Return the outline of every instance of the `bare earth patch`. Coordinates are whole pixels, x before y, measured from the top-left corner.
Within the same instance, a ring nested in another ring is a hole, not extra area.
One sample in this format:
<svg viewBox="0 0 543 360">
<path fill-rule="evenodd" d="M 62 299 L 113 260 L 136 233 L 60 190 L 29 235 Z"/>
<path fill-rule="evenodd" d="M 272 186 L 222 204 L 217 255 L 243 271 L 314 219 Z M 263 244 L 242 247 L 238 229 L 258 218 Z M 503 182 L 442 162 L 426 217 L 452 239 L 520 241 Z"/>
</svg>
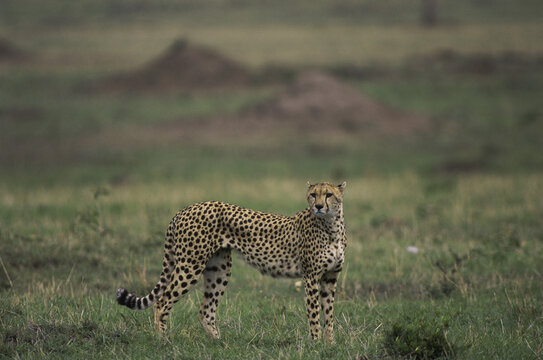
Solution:
<svg viewBox="0 0 543 360">
<path fill-rule="evenodd" d="M 357 132 L 374 134 L 406 134 L 425 129 L 427 125 L 427 119 L 392 108 L 369 98 L 356 89 L 323 72 L 310 71 L 301 74 L 294 83 L 283 90 L 274 98 L 243 113 L 240 117 L 263 123 L 269 122 L 277 126 L 286 127 L 296 132 L 318 132 L 325 133 L 330 131 L 348 133 Z"/>
<path fill-rule="evenodd" d="M 18 62 L 26 60 L 30 57 L 29 53 L 21 49 L 10 41 L 4 38 L 0 38 L 0 62 Z"/>
<path fill-rule="evenodd" d="M 395 109 L 371 99 L 356 89 L 324 73 L 311 71 L 301 74 L 297 80 L 281 90 L 272 98 L 233 115 L 186 119 L 149 126 L 135 126 L 113 129 L 94 135 L 68 141 L 82 153 L 99 149 L 122 150 L 136 148 L 144 148 L 166 144 L 221 143 L 253 144 L 282 138 L 313 137 L 339 143 L 352 137 L 362 139 L 386 137 L 395 138 L 409 138 L 430 131 L 429 120 L 424 117 L 408 113 Z"/>
<path fill-rule="evenodd" d="M 349 139 L 395 138 L 410 139 L 421 133 L 431 132 L 430 122 L 427 118 L 399 110 L 380 103 L 366 96 L 358 90 L 323 72 L 310 71 L 303 73 L 291 84 L 278 91 L 275 96 L 261 103 L 245 109 L 233 115 L 198 118 L 186 118 L 162 124 L 142 126 L 131 126 L 109 129 L 97 134 L 61 139 L 53 144 L 43 140 L 43 145 L 34 139 L 31 144 L 20 141 L 10 144 L 4 161 L 14 161 L 15 158 L 27 161 L 34 159 L 68 159 L 77 154 L 93 153 L 98 149 L 117 151 L 132 149 L 140 149 L 167 144 L 221 143 L 256 144 L 277 139 L 295 139 L 301 136 L 306 138 L 325 139 L 329 142 L 342 142 Z M 150 77 L 151 70 L 146 73 Z"/>
<path fill-rule="evenodd" d="M 182 92 L 213 91 L 240 88 L 248 85 L 250 78 L 250 72 L 240 64 L 212 50 L 189 42 L 185 40 L 177 40 L 160 56 L 142 68 L 131 72 L 114 76 L 95 86 L 95 90 L 101 92 Z"/>
<path fill-rule="evenodd" d="M 146 132 L 147 136 L 151 135 L 163 140 L 173 137 L 206 140 L 229 140 L 244 141 L 288 135 L 292 136 L 309 135 L 339 139 L 347 137 L 379 137 L 383 136 L 408 137 L 420 132 L 427 132 L 430 122 L 424 117 L 412 114 L 387 106 L 369 98 L 356 89 L 322 72 L 311 71 L 303 73 L 290 85 L 282 89 L 272 98 L 264 102 L 243 110 L 239 113 L 231 116 L 215 117 L 190 121 L 185 120 L 156 126 Z"/>
</svg>

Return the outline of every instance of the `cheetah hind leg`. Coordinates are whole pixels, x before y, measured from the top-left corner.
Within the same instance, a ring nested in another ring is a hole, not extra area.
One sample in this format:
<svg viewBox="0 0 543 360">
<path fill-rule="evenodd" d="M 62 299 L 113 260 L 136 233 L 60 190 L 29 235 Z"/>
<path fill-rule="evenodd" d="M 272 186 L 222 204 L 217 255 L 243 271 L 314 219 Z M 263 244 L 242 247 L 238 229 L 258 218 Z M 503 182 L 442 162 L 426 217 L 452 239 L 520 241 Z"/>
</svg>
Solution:
<svg viewBox="0 0 543 360">
<path fill-rule="evenodd" d="M 167 320 L 170 314 L 172 306 L 177 302 L 196 284 L 201 275 L 205 265 L 203 262 L 201 265 L 178 264 L 175 268 L 175 280 L 171 279 L 162 296 L 154 305 L 154 320 L 157 331 L 162 334 L 165 332 L 167 325 Z"/>
<path fill-rule="evenodd" d="M 166 323 L 161 321 L 162 307 L 163 309 L 164 305 L 163 301 L 159 300 L 154 305 L 154 309 L 153 307 L 154 313 L 154 322 L 156 331 L 161 335 L 164 335 L 166 328 Z"/>
<path fill-rule="evenodd" d="M 200 310 L 197 317 L 208 335 L 216 339 L 220 338 L 220 333 L 215 323 L 216 317 L 216 312 L 219 301 L 223 294 L 231 274 L 232 260 L 230 249 L 219 249 L 208 262 L 203 273 L 205 286 L 204 294 Z"/>
</svg>

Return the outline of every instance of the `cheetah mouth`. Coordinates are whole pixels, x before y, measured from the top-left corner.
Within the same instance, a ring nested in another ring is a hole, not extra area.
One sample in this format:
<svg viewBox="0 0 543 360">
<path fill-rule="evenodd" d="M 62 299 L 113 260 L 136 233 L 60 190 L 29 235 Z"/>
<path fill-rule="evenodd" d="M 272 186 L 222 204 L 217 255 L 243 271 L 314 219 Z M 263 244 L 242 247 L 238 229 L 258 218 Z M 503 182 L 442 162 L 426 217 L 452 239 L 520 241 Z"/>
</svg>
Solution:
<svg viewBox="0 0 543 360">
<path fill-rule="evenodd" d="M 313 212 L 316 216 L 322 217 L 328 215 L 328 211 L 323 209 L 315 209 L 314 207 Z"/>
</svg>

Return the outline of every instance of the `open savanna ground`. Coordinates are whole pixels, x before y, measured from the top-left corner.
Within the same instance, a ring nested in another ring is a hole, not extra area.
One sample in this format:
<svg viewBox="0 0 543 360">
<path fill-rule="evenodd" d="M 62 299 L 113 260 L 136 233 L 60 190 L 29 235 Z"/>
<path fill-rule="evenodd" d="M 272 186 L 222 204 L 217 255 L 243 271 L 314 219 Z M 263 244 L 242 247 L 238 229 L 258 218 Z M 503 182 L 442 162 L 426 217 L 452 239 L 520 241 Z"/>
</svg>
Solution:
<svg viewBox="0 0 543 360">
<path fill-rule="evenodd" d="M 0 47 L 0 358 L 162 358 L 199 359 L 316 358 L 379 359 L 384 358 L 537 359 L 543 357 L 543 156 L 543 51 L 540 1 L 511 2 L 503 0 L 440 2 L 440 22 L 434 29 L 419 26 L 419 2 L 327 1 L 264 2 L 184 1 L 176 5 L 166 1 L 4 1 L 0 4 L 0 37 L 16 50 Z M 309 341 L 302 286 L 298 280 L 265 278 L 235 255 L 232 278 L 217 311 L 221 340 L 208 339 L 196 318 L 202 295 L 201 283 L 174 307 L 166 338 L 154 333 L 152 311 L 132 312 L 115 304 L 115 290 L 121 286 L 142 295 L 154 286 L 160 273 L 165 229 L 176 211 L 195 202 L 219 200 L 262 211 L 291 215 L 305 208 L 305 181 L 347 181 L 344 204 L 348 243 L 345 266 L 338 284 L 335 345 Z M 231 85 L 191 83 L 177 88 L 168 74 L 194 82 L 193 74 L 205 74 L 204 63 L 217 69 L 238 69 Z"/>
<path fill-rule="evenodd" d="M 543 214 L 543 182 L 540 176 L 515 176 L 476 175 L 452 179 L 431 180 L 407 173 L 389 178 L 373 177 L 349 181 L 345 205 L 349 241 L 345 267 L 338 286 L 336 345 L 328 347 L 308 341 L 302 288 L 296 280 L 280 280 L 264 277 L 244 263 L 240 257 L 234 257 L 233 276 L 219 309 L 218 325 L 222 331 L 222 340 L 208 340 L 196 317 L 202 295 L 199 286 L 174 308 L 168 340 L 161 339 L 154 333 L 151 312 L 130 312 L 115 305 L 114 292 L 121 284 L 142 294 L 152 287 L 160 271 L 164 228 L 177 208 L 204 199 L 220 199 L 263 210 L 291 214 L 304 207 L 303 180 L 268 179 L 227 181 L 203 179 L 197 183 L 155 182 L 97 189 L 88 186 L 2 189 L 2 258 L 11 280 L 2 277 L 2 353 L 7 356 L 89 357 L 262 358 L 302 357 L 371 358 L 394 354 L 389 343 L 392 331 L 426 333 L 438 338 L 432 342 L 425 338 L 399 339 L 426 352 L 439 351 L 464 358 L 537 358 L 542 352 L 541 295 L 542 231 L 538 220 Z M 408 246 L 417 247 L 418 253 L 406 252 Z"/>
</svg>

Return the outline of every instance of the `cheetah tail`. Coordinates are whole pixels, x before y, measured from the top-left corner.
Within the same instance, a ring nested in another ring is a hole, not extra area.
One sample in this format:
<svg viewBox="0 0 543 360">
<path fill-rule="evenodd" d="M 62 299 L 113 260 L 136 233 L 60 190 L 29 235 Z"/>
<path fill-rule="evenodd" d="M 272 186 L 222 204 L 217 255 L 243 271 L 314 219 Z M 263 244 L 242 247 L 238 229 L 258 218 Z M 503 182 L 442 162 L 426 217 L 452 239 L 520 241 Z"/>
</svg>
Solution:
<svg viewBox="0 0 543 360">
<path fill-rule="evenodd" d="M 158 283 L 151 293 L 143 297 L 139 297 L 133 293 L 129 293 L 126 289 L 122 288 L 122 287 L 117 290 L 116 297 L 117 302 L 119 305 L 123 305 L 133 310 L 142 310 L 146 309 L 154 304 L 162 295 L 161 283 Z"/>
<path fill-rule="evenodd" d="M 128 307 L 133 310 L 143 310 L 153 305 L 156 301 L 160 299 L 169 283 L 173 269 L 173 262 L 169 260 L 174 256 L 172 248 L 168 245 L 173 242 L 173 237 L 169 231 L 166 237 L 166 246 L 163 263 L 162 271 L 160 279 L 153 290 L 147 295 L 143 297 L 137 297 L 137 295 L 130 293 L 122 287 L 117 290 L 116 297 L 117 303 Z"/>
<path fill-rule="evenodd" d="M 133 293 L 129 293 L 125 288 L 120 287 L 117 291 L 116 295 L 116 299 L 118 304 L 126 306 L 133 310 L 143 310 L 153 305 L 156 301 L 162 297 L 163 293 L 167 286 L 169 281 L 169 276 L 164 275 L 171 273 L 170 265 L 167 261 L 163 261 L 163 270 L 161 274 L 160 279 L 153 290 L 147 295 L 143 297 L 139 297 Z"/>
</svg>

